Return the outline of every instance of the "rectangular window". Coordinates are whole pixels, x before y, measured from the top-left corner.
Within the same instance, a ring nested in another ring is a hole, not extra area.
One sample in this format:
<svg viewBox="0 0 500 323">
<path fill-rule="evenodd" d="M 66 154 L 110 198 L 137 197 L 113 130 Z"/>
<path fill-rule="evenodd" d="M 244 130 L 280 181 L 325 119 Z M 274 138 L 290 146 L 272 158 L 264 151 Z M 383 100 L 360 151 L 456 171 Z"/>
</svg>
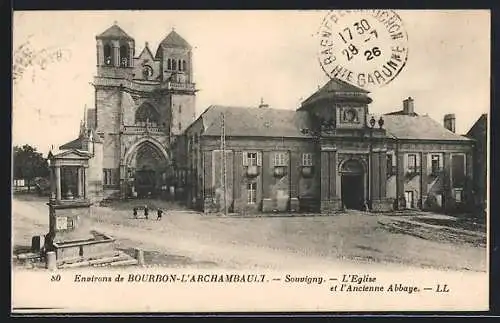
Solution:
<svg viewBox="0 0 500 323">
<path fill-rule="evenodd" d="M 452 183 L 454 188 L 463 188 L 465 184 L 466 174 L 465 155 L 461 154 L 453 154 L 451 160 L 451 171 Z"/>
<path fill-rule="evenodd" d="M 408 171 L 413 173 L 417 171 L 417 155 L 415 154 L 408 154 L 407 157 L 407 165 Z"/>
<path fill-rule="evenodd" d="M 247 157 L 248 165 L 251 166 L 257 166 L 257 153 L 255 152 L 249 152 L 248 154 L 247 152 Z"/>
<path fill-rule="evenodd" d="M 274 154 L 274 166 L 286 166 L 287 164 L 287 154 L 283 152 L 278 152 Z"/>
<path fill-rule="evenodd" d="M 106 185 L 112 185 L 113 183 L 113 179 L 112 175 L 113 175 L 112 169 L 103 169 L 103 184 Z"/>
<path fill-rule="evenodd" d="M 462 202 L 463 196 L 463 190 L 461 189 L 455 189 L 454 192 L 455 201 L 458 202 Z"/>
<path fill-rule="evenodd" d="M 257 183 L 255 182 L 249 182 L 251 183 L 247 183 L 247 200 L 248 204 L 255 204 L 257 199 L 256 192 L 257 194 Z"/>
<path fill-rule="evenodd" d="M 260 152 L 252 152 L 244 151 L 242 154 L 242 162 L 243 166 L 262 166 L 262 153 Z"/>
<path fill-rule="evenodd" d="M 431 171 L 433 174 L 437 174 L 441 169 L 441 165 L 440 156 L 439 154 L 432 154 L 431 157 Z"/>
<path fill-rule="evenodd" d="M 303 153 L 302 156 L 302 166 L 312 166 L 313 164 L 313 158 L 312 153 Z"/>
</svg>

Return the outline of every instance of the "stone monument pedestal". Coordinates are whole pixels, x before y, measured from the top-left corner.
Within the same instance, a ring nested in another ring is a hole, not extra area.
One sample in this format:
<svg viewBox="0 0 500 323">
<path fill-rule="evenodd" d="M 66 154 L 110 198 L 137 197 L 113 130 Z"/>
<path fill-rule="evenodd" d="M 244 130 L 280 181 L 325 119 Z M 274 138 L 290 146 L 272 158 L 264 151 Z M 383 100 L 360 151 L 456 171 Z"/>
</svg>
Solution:
<svg viewBox="0 0 500 323">
<path fill-rule="evenodd" d="M 114 238 L 91 229 L 90 222 L 91 203 L 87 197 L 88 188 L 86 171 L 88 167 L 88 160 L 92 157 L 88 153 L 77 150 L 73 150 L 50 156 L 51 178 L 51 197 L 48 204 L 49 210 L 49 231 L 45 237 L 45 252 L 55 252 L 57 266 L 94 261 L 104 258 L 119 256 L 119 251 L 115 249 Z"/>
</svg>

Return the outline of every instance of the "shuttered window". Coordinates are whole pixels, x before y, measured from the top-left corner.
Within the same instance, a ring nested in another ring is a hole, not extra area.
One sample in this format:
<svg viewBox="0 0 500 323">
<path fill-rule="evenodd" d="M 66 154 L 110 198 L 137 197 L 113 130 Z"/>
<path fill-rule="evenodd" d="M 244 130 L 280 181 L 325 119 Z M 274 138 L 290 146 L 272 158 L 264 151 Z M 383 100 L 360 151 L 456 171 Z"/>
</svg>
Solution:
<svg viewBox="0 0 500 323">
<path fill-rule="evenodd" d="M 262 164 L 262 156 L 261 152 L 250 152 L 246 151 L 248 152 L 243 152 L 242 160 L 243 166 L 261 166 Z"/>
<path fill-rule="evenodd" d="M 312 153 L 303 153 L 302 156 L 302 166 L 312 166 L 313 164 L 313 157 Z"/>
<path fill-rule="evenodd" d="M 288 162 L 288 156 L 286 152 L 275 152 L 274 155 L 274 166 L 287 166 Z"/>
</svg>

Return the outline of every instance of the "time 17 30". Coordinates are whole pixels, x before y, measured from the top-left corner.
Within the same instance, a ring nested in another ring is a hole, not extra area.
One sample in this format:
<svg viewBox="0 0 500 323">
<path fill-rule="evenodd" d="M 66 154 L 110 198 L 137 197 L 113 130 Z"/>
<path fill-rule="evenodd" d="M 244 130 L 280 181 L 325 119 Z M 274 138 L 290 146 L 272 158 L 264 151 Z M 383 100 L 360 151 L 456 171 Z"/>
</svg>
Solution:
<svg viewBox="0 0 500 323">
<path fill-rule="evenodd" d="M 353 44 L 349 42 L 353 40 L 353 33 L 349 27 L 345 27 L 343 31 L 338 33 L 343 42 L 349 46 L 341 51 L 346 56 L 349 61 L 359 54 L 359 49 Z M 356 33 L 362 37 L 365 36 L 364 42 L 368 42 L 372 37 L 378 38 L 377 30 L 372 29 L 370 25 L 366 19 L 362 19 L 359 21 L 354 23 L 353 26 Z M 381 55 L 381 51 L 378 47 L 374 47 L 371 49 L 367 50 L 363 53 L 367 61 L 372 60 L 372 59 Z"/>
</svg>

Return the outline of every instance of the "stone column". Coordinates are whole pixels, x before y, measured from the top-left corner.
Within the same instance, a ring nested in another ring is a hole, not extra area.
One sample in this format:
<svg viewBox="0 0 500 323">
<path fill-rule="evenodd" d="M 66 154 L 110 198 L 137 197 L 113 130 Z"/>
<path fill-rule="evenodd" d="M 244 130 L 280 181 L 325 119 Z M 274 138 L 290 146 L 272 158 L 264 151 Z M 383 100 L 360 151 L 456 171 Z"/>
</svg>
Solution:
<svg viewBox="0 0 500 323">
<path fill-rule="evenodd" d="M 134 52 L 135 48 L 133 40 L 128 42 L 129 52 L 129 59 L 128 57 L 129 62 L 128 65 L 129 67 L 133 67 L 134 65 Z"/>
<path fill-rule="evenodd" d="M 56 201 L 59 202 L 61 201 L 61 170 L 60 166 L 56 166 L 55 169 L 55 176 L 56 194 Z"/>
<path fill-rule="evenodd" d="M 381 199 L 386 199 L 387 197 L 386 189 L 388 176 L 387 175 L 387 150 L 383 149 L 380 154 L 380 161 L 379 165 L 380 169 L 380 189 L 379 191 Z"/>
<path fill-rule="evenodd" d="M 333 200 L 337 198 L 336 184 L 337 178 L 337 152 L 335 151 L 330 151 L 329 154 L 329 172 L 330 176 L 329 187 L 329 200 Z"/>
<path fill-rule="evenodd" d="M 104 51 L 103 44 L 102 40 L 98 39 L 96 44 L 97 56 L 97 65 L 100 66 L 104 65 Z"/>
<path fill-rule="evenodd" d="M 88 178 L 87 170 L 88 166 L 84 166 L 82 169 L 83 183 L 83 197 L 86 199 L 90 198 L 89 197 Z"/>
<path fill-rule="evenodd" d="M 82 198 L 83 196 L 83 187 L 82 182 L 83 178 L 82 173 L 83 168 L 82 167 L 78 167 L 77 172 L 77 198 Z"/>
<path fill-rule="evenodd" d="M 54 167 L 51 166 L 49 169 L 49 173 L 50 189 L 50 199 L 55 198 L 56 190 L 55 175 L 55 171 Z"/>
<path fill-rule="evenodd" d="M 320 174 L 321 174 L 320 178 L 321 190 L 320 197 L 321 209 L 321 213 L 328 214 L 329 212 L 328 202 L 330 193 L 329 190 L 330 190 L 329 181 L 330 176 L 329 171 L 329 151 L 321 151 L 321 167 Z"/>
<path fill-rule="evenodd" d="M 380 166 L 379 168 L 380 160 L 380 150 L 378 149 L 374 149 L 371 153 L 371 165 L 370 169 L 371 187 L 370 189 L 371 191 L 370 197 L 369 197 L 372 204 L 380 199 Z"/>
<path fill-rule="evenodd" d="M 119 67 L 120 65 L 120 54 L 119 45 L 119 41 L 115 40 L 113 40 L 112 43 L 113 54 L 114 64 L 115 67 Z"/>
</svg>

